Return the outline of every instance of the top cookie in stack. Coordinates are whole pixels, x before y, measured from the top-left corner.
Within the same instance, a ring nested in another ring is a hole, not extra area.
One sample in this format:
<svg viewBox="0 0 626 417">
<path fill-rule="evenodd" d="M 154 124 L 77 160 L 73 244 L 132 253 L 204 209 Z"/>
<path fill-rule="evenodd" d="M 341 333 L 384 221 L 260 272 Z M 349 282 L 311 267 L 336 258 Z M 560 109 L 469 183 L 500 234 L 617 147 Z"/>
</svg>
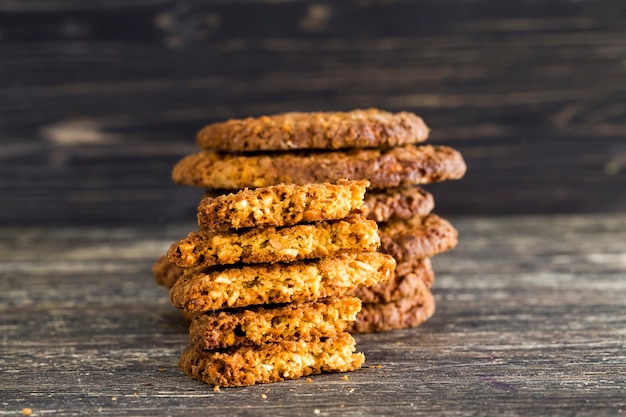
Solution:
<svg viewBox="0 0 626 417">
<path fill-rule="evenodd" d="M 448 221 L 432 213 L 435 199 L 419 185 L 441 181 L 459 179 L 465 174 L 466 166 L 461 154 L 450 147 L 422 144 L 428 139 L 429 129 L 421 118 L 410 112 L 392 113 L 375 109 L 344 112 L 289 113 L 227 121 L 208 125 L 199 131 L 195 142 L 203 151 L 185 157 L 174 167 L 172 175 L 175 182 L 183 185 L 204 187 L 206 196 L 233 193 L 245 188 L 265 187 L 280 184 L 332 183 L 344 179 L 369 181 L 370 185 L 365 196 L 364 216 L 378 223 L 381 242 L 380 252 L 392 255 L 397 263 L 394 278 L 376 287 L 357 290 L 353 295 L 363 299 L 363 307 L 349 331 L 365 333 L 417 326 L 434 314 L 434 301 L 430 290 L 434 277 L 430 257 L 451 249 L 457 244 L 457 232 Z M 214 217 L 211 209 L 201 202 L 198 212 L 200 228 Z"/>
<path fill-rule="evenodd" d="M 375 109 L 346 112 L 328 112 L 306 113 L 297 112 L 228 121 L 209 125 L 199 131 L 196 142 L 199 147 L 211 150 L 229 152 L 283 151 L 296 150 L 321 150 L 355 148 L 374 148 L 406 145 L 424 141 L 428 138 L 429 130 L 421 118 L 411 113 L 403 112 L 394 114 Z"/>
<path fill-rule="evenodd" d="M 173 171 L 173 180 L 181 185 L 199 186 L 211 189 L 235 189 L 261 187 L 284 183 L 299 184 L 333 182 L 340 179 L 369 180 L 373 189 L 413 185 L 460 178 L 465 174 L 465 165 L 460 153 L 448 147 L 427 145 L 414 146 L 427 138 L 428 130 L 420 117 L 407 113 L 393 114 L 377 110 L 357 110 L 349 113 L 291 113 L 254 119 L 234 120 L 207 126 L 198 133 L 197 144 L 205 150 L 186 157 L 176 165 Z"/>
</svg>

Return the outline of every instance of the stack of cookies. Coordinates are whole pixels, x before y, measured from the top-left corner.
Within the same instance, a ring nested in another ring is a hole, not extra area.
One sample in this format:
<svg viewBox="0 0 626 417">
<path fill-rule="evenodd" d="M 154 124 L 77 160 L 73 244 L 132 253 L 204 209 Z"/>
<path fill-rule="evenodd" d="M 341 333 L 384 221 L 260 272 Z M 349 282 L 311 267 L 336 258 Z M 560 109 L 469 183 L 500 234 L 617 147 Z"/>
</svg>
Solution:
<svg viewBox="0 0 626 417">
<path fill-rule="evenodd" d="M 207 208 L 207 204 L 219 196 L 284 184 L 303 186 L 328 183 L 339 186 L 341 180 L 366 181 L 370 184 L 365 194 L 361 215 L 377 224 L 381 243 L 378 252 L 392 256 L 396 263 L 391 279 L 376 285 L 356 288 L 349 294 L 363 301 L 355 321 L 348 320 L 346 326 L 349 333 L 366 333 L 413 327 L 422 323 L 434 314 L 435 304 L 430 289 L 434 279 L 430 257 L 455 247 L 458 233 L 449 222 L 433 213 L 434 198 L 419 186 L 423 184 L 463 178 L 466 168 L 462 155 L 451 147 L 420 144 L 428 139 L 429 130 L 421 118 L 409 112 L 391 113 L 375 109 L 346 112 L 289 113 L 215 123 L 205 127 L 198 133 L 196 142 L 202 151 L 183 158 L 173 169 L 173 180 L 179 184 L 204 188 L 205 196 L 198 209 L 199 228 L 210 228 L 216 213 Z M 157 261 L 153 269 L 157 282 L 169 288 L 188 272 L 180 267 L 189 268 L 170 256 Z"/>
<path fill-rule="evenodd" d="M 273 382 L 324 372 L 343 372 L 358 369 L 364 361 L 363 355 L 355 353 L 355 341 L 346 329 L 361 308 L 361 300 L 346 294 L 362 287 L 371 287 L 388 281 L 395 271 L 395 259 L 376 250 L 381 246 L 376 223 L 363 217 L 363 199 L 368 182 L 343 180 L 336 183 L 297 185 L 287 184 L 244 190 L 236 193 L 203 199 L 198 209 L 200 230 L 173 244 L 168 252 L 168 261 L 182 270 L 169 291 L 172 304 L 193 315 L 190 331 L 190 343 L 178 363 L 189 377 L 220 386 L 234 386 Z"/>
</svg>

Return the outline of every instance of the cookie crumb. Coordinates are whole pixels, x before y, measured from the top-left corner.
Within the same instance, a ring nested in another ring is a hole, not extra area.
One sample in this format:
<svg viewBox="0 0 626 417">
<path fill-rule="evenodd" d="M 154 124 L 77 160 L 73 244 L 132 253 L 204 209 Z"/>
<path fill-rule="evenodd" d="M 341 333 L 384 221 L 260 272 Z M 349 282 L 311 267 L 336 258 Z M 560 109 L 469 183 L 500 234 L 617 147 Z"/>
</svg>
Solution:
<svg viewBox="0 0 626 417">
<path fill-rule="evenodd" d="M 30 408 L 23 408 L 22 410 L 22 414 L 26 416 L 30 416 L 32 413 L 32 409 Z"/>
<path fill-rule="evenodd" d="M 343 375 L 342 378 L 342 380 L 346 381 L 350 380 L 349 379 L 348 375 Z"/>
<path fill-rule="evenodd" d="M 314 409 L 314 414 L 318 415 L 320 414 L 320 410 L 318 409 Z"/>
<path fill-rule="evenodd" d="M 117 397 L 113 397 L 112 396 L 111 401 L 117 401 Z"/>
<path fill-rule="evenodd" d="M 219 392 L 221 391 L 219 386 L 217 385 L 216 384 L 213 388 L 213 392 Z"/>
<path fill-rule="evenodd" d="M 163 368 L 158 368 L 157 371 L 159 372 L 163 372 L 166 370 Z"/>
<path fill-rule="evenodd" d="M 261 394 L 261 399 L 265 400 L 266 398 L 267 400 L 267 395 L 265 394 Z"/>
<path fill-rule="evenodd" d="M 311 378 L 306 378 L 306 383 L 312 383 L 313 382 Z"/>
</svg>

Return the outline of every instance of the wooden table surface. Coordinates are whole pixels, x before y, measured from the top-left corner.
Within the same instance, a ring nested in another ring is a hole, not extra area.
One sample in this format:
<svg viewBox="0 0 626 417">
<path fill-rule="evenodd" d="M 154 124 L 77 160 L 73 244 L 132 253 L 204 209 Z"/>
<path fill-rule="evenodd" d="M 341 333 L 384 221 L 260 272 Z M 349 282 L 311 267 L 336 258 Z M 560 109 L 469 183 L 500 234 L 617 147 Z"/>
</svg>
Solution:
<svg viewBox="0 0 626 417">
<path fill-rule="evenodd" d="M 366 366 L 344 380 L 339 373 L 314 376 L 312 384 L 301 380 L 213 392 L 212 387 L 189 379 L 177 369 L 177 359 L 187 340 L 187 324 L 169 304 L 166 291 L 154 284 L 150 271 L 151 262 L 172 242 L 194 226 L 181 223 L 164 227 L 2 227 L 0 235 L 0 415 L 21 415 L 24 408 L 30 408 L 33 415 L 265 415 L 272 416 L 359 415 L 618 415 L 626 410 L 626 214 L 573 216 L 451 217 L 462 238 L 456 250 L 435 257 L 437 311 L 432 319 L 417 329 L 358 336 L 358 349 L 366 354 Z"/>
</svg>

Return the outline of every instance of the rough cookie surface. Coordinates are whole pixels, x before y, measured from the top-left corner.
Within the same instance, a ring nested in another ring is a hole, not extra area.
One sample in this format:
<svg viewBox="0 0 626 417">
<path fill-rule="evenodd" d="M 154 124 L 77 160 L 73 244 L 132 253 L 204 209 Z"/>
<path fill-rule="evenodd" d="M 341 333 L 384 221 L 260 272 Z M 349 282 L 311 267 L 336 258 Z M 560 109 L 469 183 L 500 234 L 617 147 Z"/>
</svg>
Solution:
<svg viewBox="0 0 626 417">
<path fill-rule="evenodd" d="M 225 310 L 195 316 L 190 328 L 190 344 L 199 346 L 204 349 L 221 349 L 236 346 L 248 346 L 279 342 L 283 340 L 299 340 L 310 341 L 323 338 L 333 338 L 345 331 L 348 321 L 354 321 L 361 306 L 361 301 L 353 297 L 329 297 L 321 299 L 316 302 L 302 303 L 293 303 L 275 306 L 258 306 L 245 309 L 237 309 Z"/>
<path fill-rule="evenodd" d="M 275 382 L 326 372 L 344 372 L 353 371 L 360 368 L 365 360 L 363 354 L 355 353 L 355 342 L 352 336 L 343 332 L 337 338 L 307 342 L 302 340 L 294 341 L 284 341 L 260 346 L 234 348 L 222 351 L 206 351 L 192 345 L 188 346 L 181 356 L 178 364 L 185 374 L 192 378 L 206 383 L 225 387 L 250 385 Z"/>
<path fill-rule="evenodd" d="M 425 141 L 430 131 L 421 118 L 410 112 L 392 113 L 375 109 L 366 109 L 347 112 L 321 112 L 309 113 L 293 112 L 255 118 L 234 119 L 209 125 L 199 131 L 196 138 L 197 145 L 204 148 L 230 152 L 305 149 L 329 149 L 395 146 Z"/>
<path fill-rule="evenodd" d="M 426 216 L 434 209 L 434 199 L 432 195 L 421 188 L 416 186 L 408 186 L 406 187 L 397 187 L 379 190 L 374 190 L 368 191 L 365 195 L 363 214 L 369 219 L 379 222 L 386 222 L 390 220 L 405 220 L 415 216 Z"/>
<path fill-rule="evenodd" d="M 415 297 L 401 299 L 390 303 L 364 303 L 361 310 L 357 316 L 357 320 L 348 324 L 348 331 L 353 334 L 378 332 L 408 328 L 418 326 L 430 318 L 435 313 L 435 302 L 430 290 L 426 289 Z"/>
<path fill-rule="evenodd" d="M 421 290 L 421 286 L 424 284 L 430 287 L 434 280 L 434 273 L 429 258 L 413 260 L 397 264 L 393 276 L 386 282 L 375 285 L 371 287 L 360 287 L 351 292 L 349 295 L 359 298 L 364 302 L 372 303 L 377 302 L 389 302 L 414 296 Z M 154 271 L 155 279 L 158 284 L 170 289 L 182 274 L 183 269 L 170 263 L 164 255 L 156 262 L 164 266 Z"/>
<path fill-rule="evenodd" d="M 374 251 L 381 245 L 376 222 L 359 215 L 352 215 L 343 220 L 324 221 L 307 224 L 300 224 L 292 226 L 243 229 L 239 231 L 215 231 L 203 230 L 191 233 L 185 238 L 171 246 L 168 252 L 168 258 L 171 263 L 181 267 L 225 265 L 239 263 L 259 263 L 290 262 L 296 260 L 331 256 L 342 251 Z"/>
<path fill-rule="evenodd" d="M 382 242 L 379 251 L 392 255 L 399 264 L 414 259 L 427 258 L 454 248 L 458 240 L 458 232 L 448 221 L 434 214 L 430 214 L 425 217 L 416 216 L 408 220 L 399 220 L 381 224 L 378 231 Z"/>
<path fill-rule="evenodd" d="M 364 195 L 369 182 L 364 180 L 358 181 L 339 180 L 336 184 L 329 183 L 300 185 L 290 184 L 283 184 L 253 189 L 245 189 L 235 193 L 212 198 L 204 198 L 199 205 L 197 216 L 199 224 L 213 230 L 223 230 L 233 228 L 278 226 L 291 225 L 304 222 L 341 219 L 352 213 L 360 212 L 362 208 Z"/>
<path fill-rule="evenodd" d="M 381 302 L 385 303 L 398 300 L 404 298 L 408 298 L 416 296 L 425 289 L 431 286 L 434 279 L 434 274 L 431 263 L 429 258 L 424 258 L 397 264 L 393 277 L 386 282 L 370 287 L 359 287 L 349 294 L 358 298 L 365 303 L 376 303 Z"/>
<path fill-rule="evenodd" d="M 237 189 L 263 187 L 284 183 L 291 183 L 301 185 L 313 183 L 335 182 L 341 179 L 360 180 L 369 180 L 372 188 L 382 188 L 422 184 L 446 180 L 462 178 L 466 170 L 466 165 L 460 153 L 450 147 L 426 145 L 422 146 L 406 145 L 387 149 L 355 149 L 346 151 L 324 152 L 288 152 L 277 154 L 254 154 L 250 155 L 228 154 L 211 151 L 207 151 L 187 156 L 177 163 L 172 172 L 172 177 L 175 182 L 185 185 L 219 189 Z"/>
<path fill-rule="evenodd" d="M 373 189 L 369 190 L 365 193 L 363 202 L 358 210 L 368 218 L 377 222 L 386 222 L 392 220 L 405 220 L 415 216 L 427 216 L 434 208 L 434 199 L 432 195 L 421 188 L 417 186 L 407 186 L 403 187 L 395 187 L 383 189 Z M 238 193 L 236 190 L 212 189 L 205 189 L 204 198 L 211 202 L 214 198 L 230 194 Z M 236 227 L 225 224 L 222 227 L 222 220 L 220 219 L 211 224 L 206 223 L 208 228 Z M 222 217 L 222 215 L 216 213 L 216 217 Z M 247 224 L 251 224 L 254 220 L 250 220 Z M 224 213 L 226 210 L 219 209 Z"/>
<path fill-rule="evenodd" d="M 316 260 L 295 261 L 290 263 L 258 264 L 236 268 L 195 268 L 185 269 L 182 275 L 170 290 L 170 300 L 174 306 L 191 312 L 201 312 L 226 308 L 244 307 L 251 305 L 314 301 L 322 297 L 341 296 L 360 286 L 372 286 L 390 279 L 395 268 L 395 260 L 390 256 L 376 252 L 362 253 L 351 252 Z"/>
</svg>

